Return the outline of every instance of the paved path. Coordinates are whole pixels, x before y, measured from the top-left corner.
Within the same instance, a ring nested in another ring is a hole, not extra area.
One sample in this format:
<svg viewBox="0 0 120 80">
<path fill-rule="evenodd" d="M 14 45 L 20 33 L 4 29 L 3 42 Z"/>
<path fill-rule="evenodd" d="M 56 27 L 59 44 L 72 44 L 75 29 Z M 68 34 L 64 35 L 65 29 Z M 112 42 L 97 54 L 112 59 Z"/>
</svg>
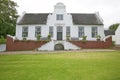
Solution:
<svg viewBox="0 0 120 80">
<path fill-rule="evenodd" d="M 38 54 L 51 53 L 62 53 L 65 52 L 63 53 L 74 52 L 96 52 L 100 51 L 98 52 L 107 51 L 115 51 L 117 50 L 109 49 L 83 49 L 79 50 L 75 50 L 63 51 L 18 51 L 4 52 L 0 52 L 0 54 Z"/>
</svg>

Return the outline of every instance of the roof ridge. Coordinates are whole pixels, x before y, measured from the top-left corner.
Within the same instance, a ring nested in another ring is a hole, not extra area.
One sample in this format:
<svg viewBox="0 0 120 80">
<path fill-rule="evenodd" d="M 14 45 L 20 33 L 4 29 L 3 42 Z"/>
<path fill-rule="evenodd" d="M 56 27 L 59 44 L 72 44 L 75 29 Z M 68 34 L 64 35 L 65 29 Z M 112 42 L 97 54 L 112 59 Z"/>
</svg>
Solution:
<svg viewBox="0 0 120 80">
<path fill-rule="evenodd" d="M 96 14 L 94 13 L 69 13 L 72 14 Z"/>
<path fill-rule="evenodd" d="M 24 13 L 27 14 L 53 14 L 51 13 Z M 68 13 L 71 14 L 96 14 L 94 13 Z"/>
<path fill-rule="evenodd" d="M 27 14 L 52 14 L 50 13 L 24 13 Z"/>
</svg>

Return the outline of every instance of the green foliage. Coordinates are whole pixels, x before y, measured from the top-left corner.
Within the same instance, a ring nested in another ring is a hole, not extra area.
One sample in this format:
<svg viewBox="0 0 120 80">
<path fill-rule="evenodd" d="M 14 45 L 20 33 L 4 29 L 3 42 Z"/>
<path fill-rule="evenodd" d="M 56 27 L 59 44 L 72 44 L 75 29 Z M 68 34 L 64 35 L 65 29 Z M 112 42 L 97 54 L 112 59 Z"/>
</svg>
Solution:
<svg viewBox="0 0 120 80">
<path fill-rule="evenodd" d="M 2 36 L 0 36 L 0 44 L 5 44 L 6 43 L 6 39 Z"/>
<path fill-rule="evenodd" d="M 40 40 L 41 36 L 40 34 L 36 36 L 37 40 Z"/>
<path fill-rule="evenodd" d="M 66 40 L 70 40 L 70 35 L 66 35 Z"/>
<path fill-rule="evenodd" d="M 22 54 L 14 54 L 10 55 L 12 52 L 7 55 L 0 55 L 0 80 L 120 80 L 120 51 L 114 51 L 90 52 L 78 52 L 74 51 L 76 52 L 48 52 L 48 55 L 47 52 L 40 52 L 44 54 L 39 54 L 37 51 L 37 54 L 32 54 L 32 51 L 29 55 L 29 52 L 25 54 L 22 51 Z M 19 51 L 18 53 L 20 53 Z"/>
<path fill-rule="evenodd" d="M 0 0 L 0 36 L 4 36 L 4 38 L 7 34 L 14 35 L 15 31 L 16 20 L 18 16 L 17 14 L 17 10 L 16 9 L 17 5 L 14 1 L 8 0 Z"/>
<path fill-rule="evenodd" d="M 115 46 L 115 41 L 112 41 L 112 46 Z"/>
<path fill-rule="evenodd" d="M 85 43 L 86 41 L 87 36 L 82 36 L 82 42 Z"/>
<path fill-rule="evenodd" d="M 96 36 L 97 40 L 100 40 L 102 38 L 100 37 L 102 36 L 98 35 Z"/>
<path fill-rule="evenodd" d="M 51 40 L 51 34 L 48 34 L 48 40 Z"/>
<path fill-rule="evenodd" d="M 25 37 L 23 37 L 23 41 L 26 41 L 28 39 Z"/>
<path fill-rule="evenodd" d="M 81 40 L 86 40 L 87 36 L 82 36 L 83 39 Z"/>
<path fill-rule="evenodd" d="M 116 31 L 117 27 L 118 29 L 119 23 L 115 23 L 117 24 L 111 24 L 113 25 L 109 26 L 109 30 L 111 30 Z"/>
</svg>

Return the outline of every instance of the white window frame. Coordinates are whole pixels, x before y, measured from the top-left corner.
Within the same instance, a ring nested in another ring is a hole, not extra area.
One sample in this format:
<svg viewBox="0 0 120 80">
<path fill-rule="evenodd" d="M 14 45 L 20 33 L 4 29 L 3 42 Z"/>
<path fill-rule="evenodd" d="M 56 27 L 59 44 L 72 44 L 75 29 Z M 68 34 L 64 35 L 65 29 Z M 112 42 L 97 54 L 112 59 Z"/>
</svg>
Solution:
<svg viewBox="0 0 120 80">
<path fill-rule="evenodd" d="M 22 27 L 22 37 L 28 37 L 28 28 L 29 27 L 26 26 Z"/>
<path fill-rule="evenodd" d="M 41 26 L 36 26 L 35 29 L 35 36 L 36 38 L 39 34 L 41 37 Z"/>
<path fill-rule="evenodd" d="M 92 30 L 91 29 L 92 34 L 92 38 L 96 38 L 96 37 L 98 34 L 98 27 L 93 27 L 91 28 Z"/>
<path fill-rule="evenodd" d="M 71 32 L 70 34 L 70 26 L 66 26 L 66 36 L 70 36 Z"/>
<path fill-rule="evenodd" d="M 54 30 L 53 26 L 49 26 L 49 33 L 51 36 L 52 38 L 54 35 L 53 32 L 54 34 Z"/>
<path fill-rule="evenodd" d="M 63 14 L 57 14 L 56 16 L 56 20 L 63 20 Z"/>
<path fill-rule="evenodd" d="M 79 25 L 78 30 L 78 37 L 81 38 L 85 35 L 85 28 L 84 27 L 80 27 Z"/>
</svg>

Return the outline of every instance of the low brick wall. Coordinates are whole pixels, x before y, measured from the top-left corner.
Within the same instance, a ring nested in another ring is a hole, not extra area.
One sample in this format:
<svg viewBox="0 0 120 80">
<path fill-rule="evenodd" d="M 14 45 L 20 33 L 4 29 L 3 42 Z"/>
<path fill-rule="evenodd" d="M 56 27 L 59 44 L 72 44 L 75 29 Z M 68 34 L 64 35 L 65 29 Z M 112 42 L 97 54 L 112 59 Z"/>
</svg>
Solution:
<svg viewBox="0 0 120 80">
<path fill-rule="evenodd" d="M 79 41 L 68 41 L 71 42 L 73 44 L 74 44 L 79 47 L 81 48 L 92 49 L 102 48 L 100 49 L 104 48 L 108 48 L 112 46 L 112 37 L 108 37 L 105 41 L 106 42 L 102 41 L 85 41 L 87 42 Z"/>
<path fill-rule="evenodd" d="M 8 36 L 7 37 L 6 50 L 7 51 L 16 51 L 29 50 L 34 50 L 39 47 L 47 43 L 45 42 L 47 41 L 24 41 L 16 40 L 12 40 L 14 39 Z"/>
<path fill-rule="evenodd" d="M 27 41 L 13 40 L 13 38 L 12 38 L 8 36 L 7 36 L 6 51 L 15 51 L 30 50 L 34 50 L 38 48 L 47 43 L 46 41 Z M 75 45 L 81 48 L 91 49 L 104 48 L 108 48 L 112 46 L 112 37 L 108 37 L 105 41 L 106 42 L 102 41 L 88 41 L 84 42 L 80 41 L 68 41 Z"/>
</svg>

